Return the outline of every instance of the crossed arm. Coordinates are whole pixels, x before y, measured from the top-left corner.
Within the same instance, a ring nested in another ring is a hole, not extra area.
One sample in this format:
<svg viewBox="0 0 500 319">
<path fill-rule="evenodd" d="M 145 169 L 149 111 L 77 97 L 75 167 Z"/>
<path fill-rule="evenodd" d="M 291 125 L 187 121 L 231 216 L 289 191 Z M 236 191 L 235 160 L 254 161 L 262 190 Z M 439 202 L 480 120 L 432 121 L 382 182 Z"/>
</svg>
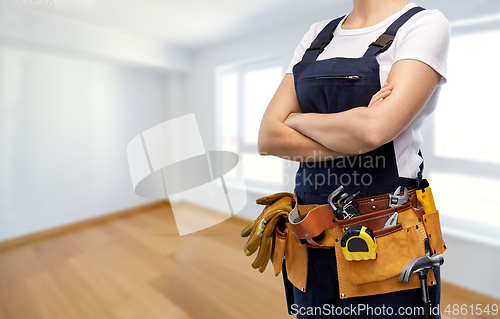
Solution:
<svg viewBox="0 0 500 319">
<path fill-rule="evenodd" d="M 302 113 L 295 93 L 293 75 L 287 73 L 264 114 L 259 133 L 258 149 L 261 155 L 271 155 L 295 161 L 317 161 L 366 153 L 396 138 L 414 119 L 423 108 L 435 90 L 442 76 L 425 63 L 415 60 L 400 60 L 393 65 L 388 77 L 387 84 L 376 94 L 372 98 L 368 106 L 356 107 L 345 112 L 329 114 Z"/>
</svg>

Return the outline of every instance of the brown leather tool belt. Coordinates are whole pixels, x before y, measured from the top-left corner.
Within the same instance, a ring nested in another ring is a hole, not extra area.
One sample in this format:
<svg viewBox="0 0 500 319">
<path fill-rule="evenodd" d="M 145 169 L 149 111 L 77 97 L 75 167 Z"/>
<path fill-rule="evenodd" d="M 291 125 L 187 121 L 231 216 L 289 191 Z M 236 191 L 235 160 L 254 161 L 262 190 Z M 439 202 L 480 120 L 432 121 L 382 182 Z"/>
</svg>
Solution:
<svg viewBox="0 0 500 319">
<path fill-rule="evenodd" d="M 414 189 L 409 191 L 409 200 L 404 204 L 389 209 L 389 194 L 386 194 L 359 199 L 353 201 L 359 211 L 363 215 L 344 220 L 338 220 L 328 204 L 322 205 L 313 204 L 311 205 L 299 205 L 296 194 L 294 194 L 294 199 L 296 204 L 289 217 L 290 226 L 299 245 L 309 246 L 315 248 L 332 248 L 334 244 L 331 239 L 327 238 L 329 234 L 326 230 L 334 228 L 338 225 L 343 228 L 358 224 L 360 220 L 363 220 L 363 225 L 373 230 L 376 237 L 383 235 L 383 233 L 393 231 L 392 227 L 386 229 L 382 229 L 385 221 L 385 216 L 389 217 L 396 212 L 407 209 L 410 207 L 417 208 L 418 200 Z M 368 214 L 374 217 L 373 220 L 365 220 Z M 416 210 L 421 216 L 424 211 Z"/>
<path fill-rule="evenodd" d="M 426 212 L 419 206 L 415 190 L 411 190 L 407 201 L 394 207 L 388 194 L 359 199 L 352 201 L 361 215 L 339 220 L 329 205 L 300 205 L 295 197 L 293 208 L 285 221 L 286 229 L 282 231 L 277 225 L 274 240 L 275 244 L 271 256 L 275 270 L 275 275 L 279 274 L 283 261 L 286 263 L 287 277 L 296 288 L 306 292 L 309 260 L 308 254 L 309 248 L 334 249 L 338 275 L 339 295 L 342 299 L 388 293 L 396 291 L 419 288 L 420 284 L 418 276 L 412 276 L 408 284 L 399 283 L 398 279 L 404 267 L 413 259 L 428 254 L 441 254 L 447 249 L 442 236 L 438 211 Z M 377 246 L 376 259 L 356 261 L 348 261 L 342 251 L 341 240 L 347 229 L 355 225 L 364 226 L 372 230 Z M 431 270 L 427 279 L 428 286 L 436 285 L 436 280 Z M 387 223 L 394 213 L 398 213 L 396 224 Z"/>
</svg>

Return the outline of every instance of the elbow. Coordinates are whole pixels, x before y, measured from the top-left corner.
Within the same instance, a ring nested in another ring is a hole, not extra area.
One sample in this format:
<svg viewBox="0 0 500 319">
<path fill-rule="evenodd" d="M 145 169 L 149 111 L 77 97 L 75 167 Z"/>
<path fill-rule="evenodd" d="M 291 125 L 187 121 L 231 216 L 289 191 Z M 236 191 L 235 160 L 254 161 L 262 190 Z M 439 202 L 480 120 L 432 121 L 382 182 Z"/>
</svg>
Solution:
<svg viewBox="0 0 500 319">
<path fill-rule="evenodd" d="M 369 130 L 365 135 L 363 139 L 363 143 L 365 147 L 367 152 L 374 150 L 378 148 L 386 143 L 383 134 L 382 134 L 376 130 Z"/>
<path fill-rule="evenodd" d="M 277 156 L 276 151 L 276 146 L 271 143 L 272 139 L 270 139 L 266 138 L 261 140 L 259 137 L 259 141 L 257 146 L 259 155 L 264 156 Z"/>
<path fill-rule="evenodd" d="M 258 138 L 257 147 L 259 155 L 264 156 L 279 156 L 280 150 L 282 147 L 281 143 L 283 135 L 279 128 L 279 125 L 271 127 L 261 127 Z"/>
<path fill-rule="evenodd" d="M 263 156 L 272 155 L 270 152 L 270 151 L 272 148 L 271 141 L 273 140 L 269 136 L 264 134 L 262 132 L 259 134 L 257 146 L 259 155 Z"/>
<path fill-rule="evenodd" d="M 267 150 L 268 150 L 267 147 L 264 142 L 262 142 L 260 137 L 259 136 L 258 146 L 257 144 L 258 150 L 259 155 L 263 156 L 268 155 Z"/>
</svg>

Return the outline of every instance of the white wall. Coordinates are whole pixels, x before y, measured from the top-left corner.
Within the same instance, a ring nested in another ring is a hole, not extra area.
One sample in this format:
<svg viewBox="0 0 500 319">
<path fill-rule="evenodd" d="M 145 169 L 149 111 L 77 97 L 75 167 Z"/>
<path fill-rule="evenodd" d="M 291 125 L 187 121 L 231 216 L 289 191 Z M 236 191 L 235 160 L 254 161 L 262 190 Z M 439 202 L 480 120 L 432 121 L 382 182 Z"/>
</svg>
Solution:
<svg viewBox="0 0 500 319">
<path fill-rule="evenodd" d="M 165 76 L 163 72 L 98 62 L 54 54 L 45 54 L 3 47 L 0 48 L 0 240 L 6 239 L 139 205 L 148 201 L 135 195 L 132 188 L 127 161 L 126 146 L 133 137 L 144 130 L 165 120 L 167 113 L 165 106 Z"/>
<path fill-rule="evenodd" d="M 128 142 L 140 132 L 177 115 L 182 107 L 182 73 L 189 71 L 192 59 L 190 50 L 172 46 L 160 40 L 148 39 L 83 23 L 55 15 L 16 9 L 12 10 L 0 10 L 0 241 L 6 239 L 139 205 L 151 201 L 140 198 L 133 191 L 128 168 L 126 149 Z"/>
</svg>

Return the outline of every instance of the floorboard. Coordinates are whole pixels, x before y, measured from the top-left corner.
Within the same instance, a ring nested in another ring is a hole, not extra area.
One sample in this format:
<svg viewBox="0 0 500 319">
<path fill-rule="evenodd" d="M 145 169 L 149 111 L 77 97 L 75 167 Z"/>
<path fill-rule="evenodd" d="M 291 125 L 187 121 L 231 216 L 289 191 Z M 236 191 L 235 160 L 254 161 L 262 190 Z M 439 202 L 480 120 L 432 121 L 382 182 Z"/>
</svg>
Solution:
<svg viewBox="0 0 500 319">
<path fill-rule="evenodd" d="M 69 230 L 0 250 L 0 319 L 87 319 L 91 318 L 100 319 L 214 319 L 292 318 L 287 315 L 281 276 L 276 278 L 269 268 L 263 275 L 250 267 L 254 257 L 246 257 L 243 252 L 243 246 L 246 240 L 238 235 L 247 222 L 238 218 L 233 218 L 200 232 L 180 237 L 169 204 L 146 206 L 143 212 L 131 214 Z M 462 303 L 500 302 L 485 296 L 469 294 L 465 291 L 444 283 L 442 311 L 447 304 Z M 186 203 L 183 209 L 201 211 L 209 219 L 214 212 Z M 495 316 L 448 316 L 444 313 L 442 318 L 491 318 Z"/>
</svg>

